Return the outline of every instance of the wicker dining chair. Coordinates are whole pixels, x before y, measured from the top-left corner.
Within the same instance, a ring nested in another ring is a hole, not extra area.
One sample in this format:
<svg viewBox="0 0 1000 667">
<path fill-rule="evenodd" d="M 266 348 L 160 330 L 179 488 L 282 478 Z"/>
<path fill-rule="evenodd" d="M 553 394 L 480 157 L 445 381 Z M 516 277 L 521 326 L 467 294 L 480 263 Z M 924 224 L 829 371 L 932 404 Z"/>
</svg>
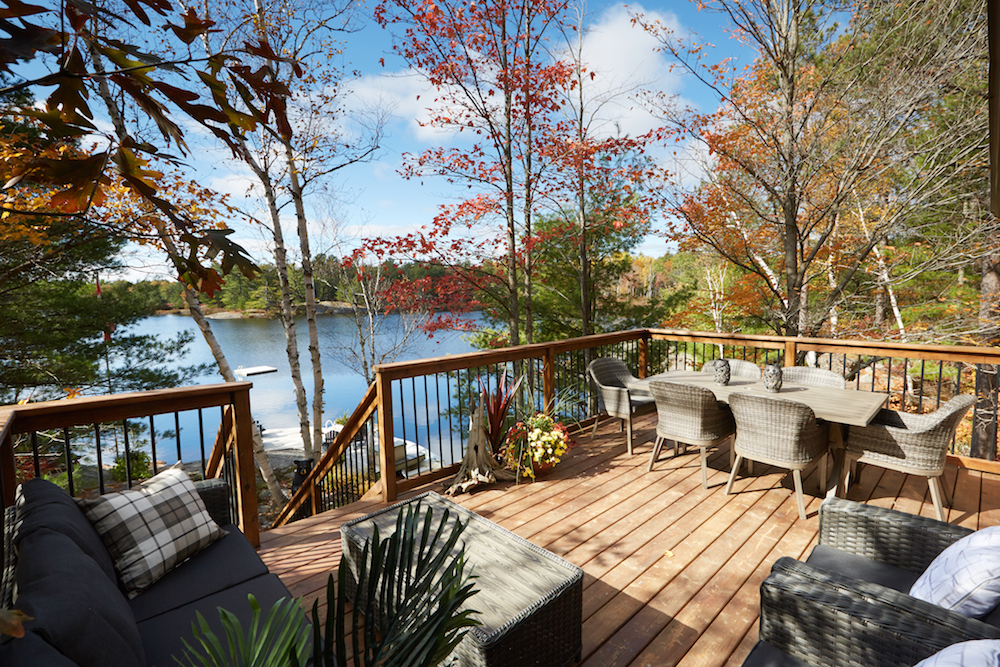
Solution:
<svg viewBox="0 0 1000 667">
<path fill-rule="evenodd" d="M 801 471 L 819 458 L 821 490 L 825 490 L 827 481 L 826 457 L 828 440 L 828 424 L 817 420 L 811 408 L 802 403 L 773 397 L 734 393 L 728 399 L 736 424 L 735 452 L 736 458 L 725 491 L 729 495 L 741 462 L 745 459 L 786 468 L 792 471 L 800 518 L 806 518 L 802 484 Z"/>
<path fill-rule="evenodd" d="M 869 464 L 913 475 L 926 476 L 937 519 L 945 521 L 942 503 L 942 491 L 950 507 L 951 502 L 939 481 L 944 469 L 947 454 L 959 423 L 976 400 L 972 395 L 959 395 L 944 403 L 934 413 L 914 414 L 882 409 L 869 425 L 864 427 L 851 426 L 849 429 L 841 489 L 847 490 L 852 468 L 859 464 Z"/>
<path fill-rule="evenodd" d="M 844 389 L 846 385 L 844 377 L 833 371 L 805 366 L 796 366 L 792 367 L 783 367 L 782 372 L 782 379 L 784 383 L 820 387 L 826 387 Z"/>
<path fill-rule="evenodd" d="M 729 362 L 731 377 L 737 377 L 746 379 L 761 380 L 761 369 L 755 364 L 748 361 L 737 359 L 725 359 Z M 712 360 L 705 363 L 702 368 L 702 372 L 707 373 L 713 373 L 716 362 L 721 360 Z"/>
<path fill-rule="evenodd" d="M 592 436 L 596 433 L 600 418 L 600 412 L 605 412 L 611 417 L 622 419 L 623 430 L 626 430 L 628 453 L 633 454 L 632 432 L 633 434 L 632 414 L 640 408 L 654 402 L 648 390 L 648 385 L 631 374 L 623 362 L 614 358 L 597 358 L 589 364 L 588 369 L 595 386 L 599 404 L 598 414 L 595 418 Z"/>
<path fill-rule="evenodd" d="M 678 452 L 678 444 L 691 445 L 700 448 L 702 486 L 707 490 L 707 449 L 729 440 L 735 431 L 735 425 L 732 414 L 728 408 L 718 402 L 711 390 L 702 387 L 653 379 L 649 383 L 649 389 L 655 401 L 658 417 L 656 433 L 657 437 L 648 467 L 651 472 L 665 440 L 674 440 L 674 457 Z M 732 447 L 730 447 L 730 465 L 733 459 Z"/>
</svg>

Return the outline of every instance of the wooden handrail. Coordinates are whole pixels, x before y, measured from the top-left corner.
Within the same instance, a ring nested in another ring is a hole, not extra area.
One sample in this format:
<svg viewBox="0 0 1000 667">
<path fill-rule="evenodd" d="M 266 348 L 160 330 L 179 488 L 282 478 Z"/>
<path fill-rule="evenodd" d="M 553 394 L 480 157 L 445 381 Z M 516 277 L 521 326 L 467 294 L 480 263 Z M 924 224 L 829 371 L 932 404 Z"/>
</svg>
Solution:
<svg viewBox="0 0 1000 667">
<path fill-rule="evenodd" d="M 513 361 L 544 357 L 549 349 L 554 354 L 640 339 L 649 335 L 649 329 L 637 329 L 628 331 L 594 335 L 558 341 L 511 347 L 410 361 L 376 365 L 375 371 L 388 381 L 491 365 Z"/>
<path fill-rule="evenodd" d="M 333 442 L 304 480 L 301 487 L 297 490 L 273 522 L 274 527 L 284 526 L 305 503 L 311 502 L 314 497 L 313 489 L 318 483 L 333 467 L 377 407 L 377 384 L 373 382 L 368 388 L 361 401 Z M 390 447 L 388 451 L 392 452 L 394 448 Z"/>
</svg>

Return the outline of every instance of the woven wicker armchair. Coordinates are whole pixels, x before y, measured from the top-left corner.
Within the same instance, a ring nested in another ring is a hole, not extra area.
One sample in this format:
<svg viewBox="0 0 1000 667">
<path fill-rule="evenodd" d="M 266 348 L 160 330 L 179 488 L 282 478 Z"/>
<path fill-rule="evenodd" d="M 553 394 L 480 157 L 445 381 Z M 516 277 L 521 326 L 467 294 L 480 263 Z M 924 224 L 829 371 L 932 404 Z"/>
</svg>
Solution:
<svg viewBox="0 0 1000 667">
<path fill-rule="evenodd" d="M 729 362 L 731 377 L 736 377 L 755 380 L 761 380 L 761 369 L 755 364 L 748 361 L 737 359 L 725 359 Z M 715 364 L 718 360 L 712 360 L 705 363 L 702 368 L 702 372 L 707 373 L 713 373 Z"/>
<path fill-rule="evenodd" d="M 665 440 L 674 440 L 674 455 L 677 456 L 678 442 L 700 448 L 702 486 L 707 489 L 707 449 L 729 440 L 736 429 L 732 414 L 724 405 L 720 405 L 711 390 L 701 387 L 652 379 L 649 383 L 650 392 L 655 400 L 658 416 L 656 433 L 657 437 L 647 471 L 651 471 Z M 732 466 L 733 450 L 730 446 L 730 463 Z"/>
<path fill-rule="evenodd" d="M 845 380 L 841 375 L 829 370 L 804 366 L 796 366 L 782 368 L 782 378 L 784 383 L 821 387 L 845 388 Z"/>
<path fill-rule="evenodd" d="M 648 383 L 634 377 L 620 360 L 613 358 L 597 358 L 590 363 L 588 369 L 594 383 L 599 403 L 599 411 L 594 423 L 592 434 L 595 434 L 600 420 L 600 411 L 606 412 L 608 416 L 622 419 L 623 430 L 627 431 L 627 441 L 628 453 L 632 455 L 632 414 L 638 409 L 654 402 L 648 390 Z"/>
<path fill-rule="evenodd" d="M 951 644 L 970 640 L 1000 638 L 1000 609 L 980 621 L 908 595 L 909 586 L 945 548 L 973 531 L 966 528 L 893 510 L 830 497 L 821 505 L 819 517 L 819 543 L 805 563 L 789 558 L 779 558 L 762 588 L 760 642 L 744 665 L 798 664 L 778 659 L 768 663 L 760 659 L 766 655 L 798 659 L 816 667 L 845 664 L 884 665 L 912 665 Z"/>
<path fill-rule="evenodd" d="M 943 472 L 947 455 L 958 424 L 975 401 L 974 396 L 960 395 L 943 404 L 934 412 L 926 414 L 912 414 L 883 409 L 867 427 L 850 426 L 848 436 L 845 465 L 842 473 L 841 488 L 847 490 L 851 471 L 858 464 L 870 464 L 926 478 L 938 520 L 945 521 L 942 503 L 942 488 L 938 479 Z M 951 504 L 945 493 L 945 499 Z"/>
<path fill-rule="evenodd" d="M 729 494 L 742 460 L 746 459 L 786 468 L 792 470 L 800 518 L 806 519 L 801 471 L 819 458 L 821 491 L 825 491 L 827 478 L 826 461 L 828 437 L 828 424 L 817 421 L 812 410 L 804 404 L 774 397 L 735 393 L 730 396 L 729 403 L 736 423 L 735 453 L 736 457 L 725 492 Z"/>
<path fill-rule="evenodd" d="M 914 615 L 883 600 L 882 593 L 863 583 L 852 583 L 846 578 L 835 575 L 819 580 L 795 567 L 796 561 L 782 557 L 762 585 L 759 639 L 742 667 L 841 667 L 845 665 L 864 665 L 868 667 L 892 667 L 911 666 L 948 646 L 962 641 L 998 638 L 1000 630 L 973 619 L 949 617 L 955 613 L 930 605 L 926 616 Z"/>
</svg>

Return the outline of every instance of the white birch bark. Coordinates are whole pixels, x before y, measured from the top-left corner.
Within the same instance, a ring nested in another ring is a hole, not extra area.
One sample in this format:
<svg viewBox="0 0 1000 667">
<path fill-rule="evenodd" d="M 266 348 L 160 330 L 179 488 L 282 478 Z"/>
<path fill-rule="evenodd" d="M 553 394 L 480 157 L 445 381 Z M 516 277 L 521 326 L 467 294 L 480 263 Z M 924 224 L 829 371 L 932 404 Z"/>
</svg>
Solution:
<svg viewBox="0 0 1000 667">
<path fill-rule="evenodd" d="M 216 361 L 220 373 L 226 382 L 235 382 L 236 378 L 210 326 L 201 309 L 196 291 L 184 284 L 184 296 L 192 316 L 202 333 Z M 288 500 L 278 483 L 269 459 L 264 449 L 261 433 L 256 423 L 252 421 L 253 449 L 256 462 L 271 494 L 275 509 L 280 510 Z M 105 78 L 98 77 L 98 92 L 105 104 L 119 140 L 124 142 L 129 138 L 120 112 L 111 97 Z M 158 233 L 166 251 L 172 257 L 181 257 L 180 252 L 162 226 Z M 98 71 L 102 68 L 102 60 L 99 53 L 92 51 L 93 60 Z"/>
</svg>

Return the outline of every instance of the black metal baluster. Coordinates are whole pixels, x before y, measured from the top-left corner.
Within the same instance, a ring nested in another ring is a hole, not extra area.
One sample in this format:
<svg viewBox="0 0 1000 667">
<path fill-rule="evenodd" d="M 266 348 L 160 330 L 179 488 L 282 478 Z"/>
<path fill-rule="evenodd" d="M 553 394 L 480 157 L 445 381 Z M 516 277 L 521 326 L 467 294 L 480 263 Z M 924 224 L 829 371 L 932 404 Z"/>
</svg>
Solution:
<svg viewBox="0 0 1000 667">
<path fill-rule="evenodd" d="M 39 450 L 38 435 L 36 430 L 31 432 L 32 451 L 33 455 L 34 477 L 39 479 L 41 476 L 41 468 Z"/>
<path fill-rule="evenodd" d="M 941 398 L 943 378 L 943 366 L 944 362 L 939 360 L 938 378 L 936 394 L 936 410 L 941 404 Z"/>
<path fill-rule="evenodd" d="M 68 427 L 64 427 L 63 430 L 64 450 L 67 469 L 67 488 L 68 492 L 71 497 L 75 496 L 73 473 L 73 468 L 72 453 Z"/>
<path fill-rule="evenodd" d="M 205 478 L 207 474 L 207 468 L 205 448 L 204 431 L 203 416 L 202 409 L 198 408 L 198 420 L 199 438 L 201 461 L 202 477 Z"/>
<path fill-rule="evenodd" d="M 99 493 L 103 495 L 105 492 L 105 488 L 102 455 L 102 449 L 100 427 L 99 423 L 94 423 L 95 433 L 96 456 L 97 464 L 97 468 L 99 483 Z"/>
<path fill-rule="evenodd" d="M 920 390 L 918 400 L 917 413 L 923 413 L 922 406 L 924 393 L 923 389 L 925 377 L 925 360 L 921 359 L 920 382 Z"/>
<path fill-rule="evenodd" d="M 425 421 L 426 419 L 425 431 L 427 439 L 427 443 L 426 448 L 430 456 L 431 450 L 430 419 L 429 416 L 429 392 L 428 388 L 427 375 L 423 375 L 425 403 Z M 431 468 L 431 460 L 429 455 L 428 458 L 428 468 Z M 418 471 L 419 469 L 419 456 L 418 457 Z M 418 446 L 417 453 L 419 454 L 419 444 Z"/>
<path fill-rule="evenodd" d="M 179 413 L 175 411 L 174 413 L 175 431 L 175 436 L 177 451 L 177 461 L 182 461 L 182 452 L 180 434 L 181 431 L 179 421 Z"/>
<path fill-rule="evenodd" d="M 449 438 L 449 447 L 450 455 L 453 461 L 455 460 L 454 439 L 453 412 L 451 402 L 453 396 L 450 381 L 451 371 L 445 373 L 446 395 L 448 402 L 447 416 L 448 420 Z M 440 408 L 440 400 L 439 402 L 439 410 Z"/>
<path fill-rule="evenodd" d="M 903 357 L 902 382 L 901 411 L 906 412 L 906 403 L 908 379 L 908 359 Z"/>
<path fill-rule="evenodd" d="M 152 414 L 149 416 L 150 428 L 150 441 L 153 472 L 154 475 L 158 473 L 158 467 L 156 451 L 155 438 L 154 418 Z"/>
<path fill-rule="evenodd" d="M 127 488 L 132 489 L 132 474 L 129 437 L 128 430 L 127 419 L 122 419 L 123 433 L 123 438 L 125 462 L 125 466 L 127 481 Z"/>
</svg>

